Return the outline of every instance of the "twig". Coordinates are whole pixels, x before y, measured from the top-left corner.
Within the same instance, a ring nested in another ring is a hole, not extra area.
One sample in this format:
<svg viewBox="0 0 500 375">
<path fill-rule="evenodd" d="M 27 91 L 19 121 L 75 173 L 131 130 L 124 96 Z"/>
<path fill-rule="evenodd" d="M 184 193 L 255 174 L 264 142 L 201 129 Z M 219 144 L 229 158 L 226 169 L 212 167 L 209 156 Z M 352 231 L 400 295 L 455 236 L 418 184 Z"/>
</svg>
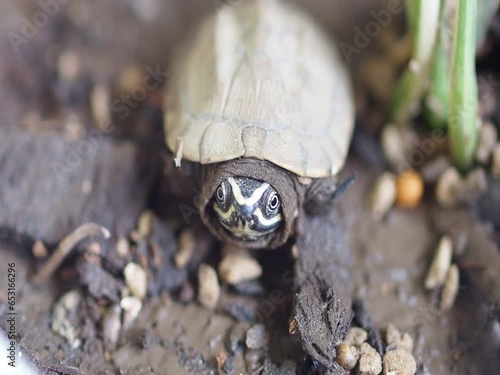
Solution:
<svg viewBox="0 0 500 375">
<path fill-rule="evenodd" d="M 75 246 L 84 239 L 89 237 L 102 236 L 105 238 L 110 238 L 110 232 L 104 227 L 95 223 L 86 223 L 77 228 L 60 242 L 57 248 L 48 260 L 36 274 L 32 280 L 36 283 L 43 283 L 50 277 Z"/>
</svg>

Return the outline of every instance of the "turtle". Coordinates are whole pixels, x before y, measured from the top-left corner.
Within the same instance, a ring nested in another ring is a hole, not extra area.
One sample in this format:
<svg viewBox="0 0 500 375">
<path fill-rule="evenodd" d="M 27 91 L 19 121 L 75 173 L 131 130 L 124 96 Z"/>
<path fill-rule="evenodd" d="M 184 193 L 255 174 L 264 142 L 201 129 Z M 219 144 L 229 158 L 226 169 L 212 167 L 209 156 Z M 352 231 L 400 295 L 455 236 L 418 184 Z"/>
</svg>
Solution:
<svg viewBox="0 0 500 375">
<path fill-rule="evenodd" d="M 215 12 L 202 21 L 197 30 L 186 39 L 172 58 L 165 95 L 164 129 L 168 148 L 181 167 L 175 169 L 195 181 L 196 191 L 194 203 L 202 221 L 219 240 L 249 249 L 275 249 L 293 241 L 304 249 L 299 258 L 315 247 L 314 240 L 329 234 L 328 228 L 321 232 L 322 225 L 330 225 L 332 220 L 321 220 L 332 211 L 334 202 L 352 179 L 339 183 L 337 176 L 345 163 L 353 130 L 355 113 L 352 87 L 348 71 L 332 41 L 305 10 L 283 0 L 254 0 L 221 5 Z M 307 351 L 318 361 L 330 365 L 334 345 L 342 338 L 350 318 L 349 301 L 340 299 L 340 293 L 334 293 L 328 301 L 339 321 L 325 329 L 335 330 L 335 340 L 324 345 L 310 343 Z M 327 277 L 348 279 L 347 265 Z M 331 246 L 331 240 L 325 238 L 316 243 Z M 314 228 L 318 235 L 303 232 L 308 228 Z M 299 327 L 307 336 L 306 327 Z"/>
</svg>

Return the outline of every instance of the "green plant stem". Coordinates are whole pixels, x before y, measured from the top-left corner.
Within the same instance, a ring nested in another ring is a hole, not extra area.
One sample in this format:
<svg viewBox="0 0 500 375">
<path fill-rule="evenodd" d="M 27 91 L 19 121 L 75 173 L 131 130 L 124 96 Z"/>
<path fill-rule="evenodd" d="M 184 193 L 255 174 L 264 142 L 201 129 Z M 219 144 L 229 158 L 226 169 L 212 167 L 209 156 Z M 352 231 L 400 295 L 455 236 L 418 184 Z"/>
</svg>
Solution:
<svg viewBox="0 0 500 375">
<path fill-rule="evenodd" d="M 432 128 L 437 129 L 441 129 L 446 128 L 448 116 L 449 96 L 450 83 L 449 82 L 450 40 L 446 17 L 445 0 L 441 1 L 439 28 L 436 45 L 430 71 L 430 84 L 429 89 L 424 100 L 424 116 L 428 125 Z"/>
<path fill-rule="evenodd" d="M 463 171 L 467 170 L 471 166 L 478 142 L 477 114 L 478 100 L 477 82 L 475 66 L 476 33 L 477 11 L 477 0 L 458 0 L 458 5 L 456 9 L 456 19 L 454 33 L 453 54 L 451 74 L 450 100 L 449 98 L 450 110 L 448 128 L 450 139 L 450 152 L 457 167 Z"/>
<path fill-rule="evenodd" d="M 414 18 L 410 23 L 410 32 L 413 32 L 413 51 L 411 60 L 406 70 L 401 78 L 396 90 L 391 108 L 391 118 L 397 124 L 404 125 L 409 119 L 424 90 L 428 75 L 430 62 L 434 48 L 439 22 L 439 12 L 441 2 L 436 0 L 429 1 L 425 0 L 408 0 L 407 7 L 411 7 L 408 16 Z"/>
</svg>

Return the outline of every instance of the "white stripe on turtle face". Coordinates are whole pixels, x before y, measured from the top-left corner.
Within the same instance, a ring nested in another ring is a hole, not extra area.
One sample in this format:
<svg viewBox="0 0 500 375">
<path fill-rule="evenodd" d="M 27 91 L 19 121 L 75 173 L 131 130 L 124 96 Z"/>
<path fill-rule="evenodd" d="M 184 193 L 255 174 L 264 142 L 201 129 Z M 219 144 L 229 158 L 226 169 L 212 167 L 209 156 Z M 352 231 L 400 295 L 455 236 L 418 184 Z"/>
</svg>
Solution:
<svg viewBox="0 0 500 375">
<path fill-rule="evenodd" d="M 231 186 L 233 195 L 237 203 L 241 205 L 252 206 L 260 200 L 262 196 L 270 186 L 269 184 L 264 182 L 256 189 L 254 191 L 251 196 L 247 198 L 243 196 L 239 185 L 231 176 L 228 181 Z"/>
<path fill-rule="evenodd" d="M 224 211 L 215 203 L 213 207 L 219 216 L 220 217 L 225 220 L 229 221 L 230 220 L 232 215 L 235 211 L 235 208 L 233 204 L 231 204 L 229 208 L 226 212 Z"/>
<path fill-rule="evenodd" d="M 269 227 L 281 221 L 282 217 L 281 213 L 276 214 L 276 215 L 269 219 L 265 218 L 260 208 L 258 208 L 254 211 L 254 215 L 257 216 L 259 223 L 264 226 Z"/>
</svg>

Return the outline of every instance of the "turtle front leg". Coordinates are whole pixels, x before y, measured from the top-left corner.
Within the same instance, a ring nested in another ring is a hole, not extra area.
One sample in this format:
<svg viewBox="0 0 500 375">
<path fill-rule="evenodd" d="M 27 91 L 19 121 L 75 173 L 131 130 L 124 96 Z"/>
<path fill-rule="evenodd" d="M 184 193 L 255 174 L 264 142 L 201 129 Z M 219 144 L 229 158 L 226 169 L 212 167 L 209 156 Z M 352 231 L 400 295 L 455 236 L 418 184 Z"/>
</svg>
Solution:
<svg viewBox="0 0 500 375">
<path fill-rule="evenodd" d="M 332 210 L 327 214 L 320 216 L 303 215 L 297 240 L 298 256 L 295 267 L 297 293 L 292 317 L 291 332 L 297 334 L 302 344 L 304 351 L 325 368 L 327 374 L 348 374 L 336 361 L 336 346 L 343 340 L 352 318 L 351 303 L 351 290 L 349 284 L 351 259 L 344 239 L 344 227 L 335 212 Z"/>
</svg>

